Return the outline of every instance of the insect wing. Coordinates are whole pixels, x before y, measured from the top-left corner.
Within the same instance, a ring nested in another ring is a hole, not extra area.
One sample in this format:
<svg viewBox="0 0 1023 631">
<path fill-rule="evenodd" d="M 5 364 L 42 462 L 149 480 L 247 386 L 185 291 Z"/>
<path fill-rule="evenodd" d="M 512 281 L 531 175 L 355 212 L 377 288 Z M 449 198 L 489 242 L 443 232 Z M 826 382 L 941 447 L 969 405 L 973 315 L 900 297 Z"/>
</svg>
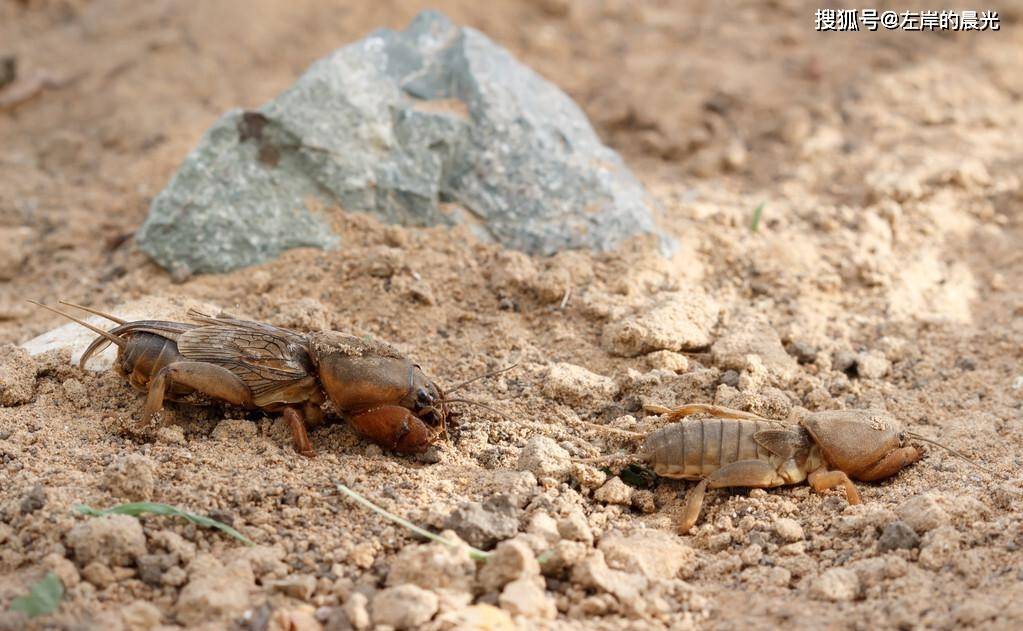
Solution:
<svg viewBox="0 0 1023 631">
<path fill-rule="evenodd" d="M 239 321 L 230 321 L 196 328 L 182 334 L 178 341 L 178 351 L 189 360 L 207 362 L 223 366 L 240 378 L 251 390 L 255 404 L 261 407 L 274 403 L 287 403 L 303 401 L 307 396 L 305 385 L 312 389 L 315 385 L 314 369 L 300 335 L 292 331 L 262 324 Z"/>
</svg>

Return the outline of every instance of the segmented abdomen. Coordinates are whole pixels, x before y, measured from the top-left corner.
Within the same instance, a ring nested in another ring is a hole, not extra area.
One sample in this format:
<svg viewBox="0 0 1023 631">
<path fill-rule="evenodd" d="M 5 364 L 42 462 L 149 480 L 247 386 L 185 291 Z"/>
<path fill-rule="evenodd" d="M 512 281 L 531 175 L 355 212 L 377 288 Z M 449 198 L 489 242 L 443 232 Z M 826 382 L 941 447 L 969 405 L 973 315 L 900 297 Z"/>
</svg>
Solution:
<svg viewBox="0 0 1023 631">
<path fill-rule="evenodd" d="M 758 421 L 714 418 L 684 420 L 674 423 L 654 432 L 647 437 L 641 451 L 641 457 L 662 477 L 689 479 L 701 479 L 724 465 L 741 460 L 755 459 L 769 461 L 771 454 L 752 439 L 758 431 L 778 426 Z"/>
<path fill-rule="evenodd" d="M 177 343 L 173 340 L 151 333 L 135 333 L 128 338 L 129 342 L 126 347 L 121 350 L 118 357 L 118 364 L 122 373 L 126 375 L 133 386 L 139 389 L 146 389 L 150 381 L 160 369 L 172 363 L 185 360 L 178 351 Z"/>
</svg>

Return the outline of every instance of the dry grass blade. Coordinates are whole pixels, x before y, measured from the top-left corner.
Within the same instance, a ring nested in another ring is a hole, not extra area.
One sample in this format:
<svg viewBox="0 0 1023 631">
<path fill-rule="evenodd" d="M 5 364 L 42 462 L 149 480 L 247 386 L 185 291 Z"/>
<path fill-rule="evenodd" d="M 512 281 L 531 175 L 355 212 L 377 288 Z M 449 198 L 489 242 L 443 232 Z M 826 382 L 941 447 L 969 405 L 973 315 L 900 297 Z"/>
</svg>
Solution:
<svg viewBox="0 0 1023 631">
<path fill-rule="evenodd" d="M 391 521 L 398 524 L 427 539 L 455 548 L 460 547 L 460 544 L 426 530 L 380 507 L 340 482 L 336 487 L 338 491 L 345 495 L 357 503 Z M 469 555 L 473 560 L 484 561 L 489 559 L 491 553 L 476 548 L 471 546 L 467 546 Z"/>
<path fill-rule="evenodd" d="M 211 518 L 195 514 L 170 505 L 152 502 L 137 502 L 117 505 L 106 509 L 98 510 L 85 505 L 75 505 L 74 510 L 79 513 L 91 516 L 98 517 L 114 514 L 119 514 L 137 517 L 144 514 L 150 514 L 181 517 L 199 526 L 217 529 L 237 540 L 251 546 L 255 544 L 237 530 L 227 524 Z"/>
</svg>

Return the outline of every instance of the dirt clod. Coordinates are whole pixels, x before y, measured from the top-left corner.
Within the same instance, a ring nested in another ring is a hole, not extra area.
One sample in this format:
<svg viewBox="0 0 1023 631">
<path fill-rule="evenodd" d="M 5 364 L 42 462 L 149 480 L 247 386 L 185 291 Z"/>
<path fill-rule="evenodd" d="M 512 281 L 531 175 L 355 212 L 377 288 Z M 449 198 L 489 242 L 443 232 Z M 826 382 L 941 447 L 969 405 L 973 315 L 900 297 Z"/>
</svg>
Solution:
<svg viewBox="0 0 1023 631">
<path fill-rule="evenodd" d="M 908 499 L 898 506 L 897 511 L 903 522 L 916 532 L 921 534 L 942 526 L 948 523 L 950 519 L 948 514 L 941 506 L 933 495 L 926 493 Z"/>
<path fill-rule="evenodd" d="M 517 468 L 534 474 L 538 479 L 551 478 L 559 479 L 567 476 L 571 470 L 570 456 L 568 452 L 551 439 L 543 436 L 537 436 L 530 439 L 522 449 L 518 459 Z"/>
<path fill-rule="evenodd" d="M 514 540 L 501 542 L 495 549 L 493 556 L 480 569 L 478 575 L 479 586 L 484 592 L 499 591 L 510 582 L 522 579 L 529 580 L 537 580 L 540 574 L 540 567 L 531 548 L 523 542 Z"/>
<path fill-rule="evenodd" d="M 27 352 L 19 347 L 8 344 L 0 345 L 0 406 L 12 406 L 21 405 L 31 400 L 34 395 L 36 379 L 36 369 L 33 361 Z"/>
<path fill-rule="evenodd" d="M 75 558 L 81 567 L 96 562 L 108 565 L 129 565 L 146 552 L 146 539 L 141 525 L 137 519 L 126 515 L 108 515 L 102 517 L 88 518 L 73 528 L 68 535 L 68 543 L 74 552 Z"/>
<path fill-rule="evenodd" d="M 784 543 L 791 543 L 799 541 L 804 538 L 804 531 L 801 525 L 795 520 L 790 518 L 780 517 L 774 520 L 773 527 L 774 532 Z"/>
<path fill-rule="evenodd" d="M 156 483 L 156 463 L 149 458 L 138 454 L 131 454 L 120 457 L 107 467 L 104 479 L 106 487 L 115 497 L 129 502 L 148 501 L 152 499 Z"/>
<path fill-rule="evenodd" d="M 162 615 L 159 609 L 149 602 L 142 600 L 136 600 L 121 608 L 120 613 L 120 617 L 126 631 L 147 631 L 156 628 L 160 625 L 162 619 Z"/>
<path fill-rule="evenodd" d="M 476 566 L 463 547 L 454 547 L 439 543 L 408 545 L 402 549 L 391 564 L 387 577 L 387 585 L 394 586 L 405 584 L 416 585 L 425 589 L 446 589 L 465 592 L 471 592 L 476 572 Z"/>
<path fill-rule="evenodd" d="M 746 311 L 742 311 L 734 316 L 721 337 L 716 340 L 711 348 L 711 355 L 719 368 L 740 371 L 740 377 L 748 368 L 751 355 L 756 357 L 771 378 L 784 382 L 794 374 L 796 361 L 785 350 L 776 331 L 762 314 Z"/>
<path fill-rule="evenodd" d="M 810 580 L 810 595 L 817 599 L 835 602 L 844 602 L 851 601 L 858 597 L 860 592 L 860 583 L 858 575 L 854 571 L 843 568 L 832 568 Z"/>
<path fill-rule="evenodd" d="M 609 567 L 631 573 L 639 573 L 650 579 L 675 579 L 682 568 L 693 563 L 695 556 L 693 549 L 686 545 L 675 536 L 661 531 L 643 529 L 626 536 L 616 533 L 602 537 L 598 547 Z"/>
<path fill-rule="evenodd" d="M 711 330 L 717 320 L 718 308 L 715 301 L 701 292 L 677 292 L 656 298 L 651 304 L 645 305 L 632 315 L 608 323 L 604 328 L 602 340 L 603 347 L 612 354 L 628 357 L 664 350 L 673 351 L 698 349 L 711 345 Z"/>
<path fill-rule="evenodd" d="M 584 406 L 603 404 L 617 393 L 617 386 L 612 379 L 592 372 L 582 367 L 567 363 L 562 362 L 551 365 L 543 385 L 543 390 L 546 395 L 556 400 L 569 404 Z"/>
<path fill-rule="evenodd" d="M 375 625 L 387 625 L 396 629 L 406 629 L 415 628 L 427 622 L 436 612 L 438 608 L 438 597 L 433 593 L 414 585 L 400 585 L 382 590 L 374 594 L 370 607 L 372 620 Z"/>
<path fill-rule="evenodd" d="M 175 616 L 181 624 L 190 625 L 240 616 L 249 604 L 249 590 L 253 585 L 253 573 L 247 562 L 234 562 L 225 566 L 215 558 L 207 554 L 201 554 L 193 560 L 188 569 L 189 581 L 182 589 L 175 605 Z"/>
<path fill-rule="evenodd" d="M 454 531 L 464 540 L 471 545 L 480 548 L 488 549 L 494 546 L 497 541 L 513 537 L 518 531 L 517 509 L 508 505 L 495 505 L 489 502 L 485 505 L 478 502 L 470 502 L 461 505 L 449 515 L 445 523 L 445 527 Z"/>
<path fill-rule="evenodd" d="M 920 538 L 911 526 L 907 523 L 900 520 L 886 525 L 878 540 L 878 547 L 881 552 L 886 552 L 899 549 L 912 549 L 918 547 L 920 543 Z"/>
<path fill-rule="evenodd" d="M 526 578 L 521 578 L 508 583 L 503 589 L 499 598 L 500 606 L 514 616 L 538 619 L 553 619 L 557 613 L 555 604 L 536 581 Z"/>
<path fill-rule="evenodd" d="M 371 624 L 371 620 L 368 605 L 369 601 L 364 594 L 357 592 L 352 594 L 342 608 L 348 621 L 355 629 L 360 630 L 368 628 Z"/>
</svg>

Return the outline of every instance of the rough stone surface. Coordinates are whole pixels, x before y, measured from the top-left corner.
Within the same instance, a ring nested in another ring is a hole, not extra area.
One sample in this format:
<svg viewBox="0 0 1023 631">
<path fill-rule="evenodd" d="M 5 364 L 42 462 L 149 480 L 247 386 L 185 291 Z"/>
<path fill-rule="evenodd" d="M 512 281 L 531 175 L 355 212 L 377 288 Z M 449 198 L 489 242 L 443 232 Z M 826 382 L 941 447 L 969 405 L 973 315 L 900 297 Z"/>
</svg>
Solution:
<svg viewBox="0 0 1023 631">
<path fill-rule="evenodd" d="M 400 585 L 382 590 L 376 593 L 373 598 L 370 607 L 371 617 L 375 625 L 387 625 L 396 629 L 404 629 L 415 628 L 429 621 L 436 612 L 439 604 L 437 595 L 414 585 Z"/>
<path fill-rule="evenodd" d="M 604 555 L 605 561 L 610 568 L 633 573 L 640 573 L 650 579 L 674 579 L 685 566 L 695 563 L 695 554 L 693 549 L 683 543 L 678 537 L 659 530 L 639 530 L 625 537 L 619 533 L 612 533 L 603 537 L 598 547 Z"/>
<path fill-rule="evenodd" d="M 711 344 L 711 332 L 717 320 L 719 310 L 716 302 L 700 290 L 671 293 L 640 309 L 636 313 L 608 323 L 603 330 L 602 345 L 609 352 L 615 355 L 630 357 L 662 350 L 675 351 L 705 348 Z"/>
<path fill-rule="evenodd" d="M 527 579 L 519 579 L 506 584 L 499 598 L 500 606 L 514 616 L 522 616 L 527 618 L 546 619 L 554 619 L 557 614 L 555 603 L 535 581 Z"/>
<path fill-rule="evenodd" d="M 851 601 L 858 597 L 860 590 L 860 581 L 856 572 L 852 570 L 843 568 L 833 568 L 810 580 L 810 595 L 816 599 L 836 602 Z"/>
<path fill-rule="evenodd" d="M 14 406 L 24 404 L 34 397 L 36 369 L 28 352 L 21 348 L 11 345 L 1 345 L 0 350 L 0 406 Z"/>
<path fill-rule="evenodd" d="M 155 474 L 156 464 L 152 459 L 138 454 L 130 454 L 118 458 L 106 468 L 104 483 L 109 491 L 117 497 L 131 502 L 152 500 L 156 478 Z"/>
<path fill-rule="evenodd" d="M 68 535 L 68 544 L 72 549 L 79 564 L 84 566 L 92 562 L 98 562 L 108 565 L 128 565 L 146 553 L 146 539 L 140 522 L 135 518 L 125 515 L 108 515 L 102 517 L 90 518 L 74 527 Z"/>
<path fill-rule="evenodd" d="M 543 385 L 543 391 L 546 396 L 570 405 L 581 405 L 606 404 L 617 392 L 618 388 L 613 379 L 590 371 L 583 367 L 568 363 L 559 362 L 551 365 Z"/>
<path fill-rule="evenodd" d="M 475 29 L 457 27 L 438 12 L 422 12 L 404 31 L 380 30 L 319 60 L 289 89 L 257 111 L 229 111 L 209 130 L 164 191 L 155 198 L 137 237 L 140 247 L 168 269 L 189 272 L 223 271 L 268 260 L 290 247 L 335 247 L 339 242 L 317 209 L 332 206 L 373 213 L 387 221 L 417 226 L 468 222 L 481 236 L 530 253 L 547 254 L 582 246 L 606 251 L 630 235 L 655 232 L 650 198 L 616 153 L 604 146 L 575 102 Z M 465 211 L 443 206 L 456 201 Z"/>
<path fill-rule="evenodd" d="M 528 441 L 520 453 L 516 469 L 532 472 L 538 479 L 551 477 L 558 479 L 567 477 L 571 470 L 570 454 L 551 439 L 543 436 L 535 436 Z"/>
</svg>

